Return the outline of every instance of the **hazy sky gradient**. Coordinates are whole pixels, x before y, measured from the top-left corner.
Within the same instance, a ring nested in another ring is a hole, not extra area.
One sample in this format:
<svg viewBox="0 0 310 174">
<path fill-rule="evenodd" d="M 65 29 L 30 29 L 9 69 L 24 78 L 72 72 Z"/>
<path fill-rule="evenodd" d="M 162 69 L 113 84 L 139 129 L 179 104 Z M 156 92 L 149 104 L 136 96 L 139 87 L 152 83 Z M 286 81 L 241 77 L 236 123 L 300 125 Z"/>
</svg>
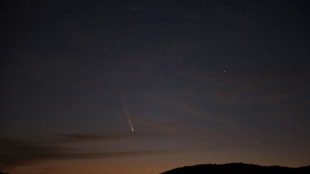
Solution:
<svg viewBox="0 0 310 174">
<path fill-rule="evenodd" d="M 177 167 L 203 163 L 222 163 L 235 162 L 254 163 L 264 165 L 282 165 L 296 167 L 310 164 L 310 105 L 309 60 L 310 18 L 308 1 L 242 1 L 191 0 L 151 1 L 95 1 L 22 1 L 15 0 L 1 2 L 2 29 L 1 76 L 0 152 L 0 171 L 18 174 L 81 173 L 100 174 L 104 173 L 115 174 L 124 173 L 128 174 L 157 173 Z M 135 131 L 130 130 L 130 121 Z"/>
</svg>

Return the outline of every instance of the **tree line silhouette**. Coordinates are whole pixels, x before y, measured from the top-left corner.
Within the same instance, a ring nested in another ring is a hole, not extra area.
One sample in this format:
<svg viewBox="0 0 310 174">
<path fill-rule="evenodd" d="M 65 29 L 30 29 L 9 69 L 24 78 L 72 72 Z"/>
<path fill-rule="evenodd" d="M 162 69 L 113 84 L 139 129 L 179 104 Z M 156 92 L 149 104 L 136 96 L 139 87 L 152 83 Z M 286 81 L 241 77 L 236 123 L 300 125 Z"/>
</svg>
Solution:
<svg viewBox="0 0 310 174">
<path fill-rule="evenodd" d="M 230 163 L 228 164 L 223 164 L 219 165 L 215 164 L 204 164 L 191 166 L 187 166 L 174 169 L 165 172 L 160 174 L 196 174 L 217 173 L 230 173 L 247 174 L 251 173 L 252 174 L 263 174 L 267 173 L 288 174 L 309 174 L 310 172 L 310 166 L 301 167 L 297 168 L 284 167 L 280 166 L 263 166 L 251 164 L 237 163 Z"/>
</svg>

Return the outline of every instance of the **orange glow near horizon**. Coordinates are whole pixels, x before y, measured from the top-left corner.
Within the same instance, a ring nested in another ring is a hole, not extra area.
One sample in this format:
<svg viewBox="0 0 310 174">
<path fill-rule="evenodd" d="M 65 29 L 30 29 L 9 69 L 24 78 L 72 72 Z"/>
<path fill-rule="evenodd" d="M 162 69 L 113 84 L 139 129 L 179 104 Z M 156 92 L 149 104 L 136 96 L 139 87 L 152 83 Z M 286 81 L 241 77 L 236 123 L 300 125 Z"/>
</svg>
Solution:
<svg viewBox="0 0 310 174">
<path fill-rule="evenodd" d="M 268 166 L 273 165 L 278 165 L 290 167 L 300 167 L 309 164 L 309 159 L 299 159 L 300 162 L 294 160 L 299 156 L 288 156 L 285 154 L 280 152 L 273 152 L 275 156 L 269 156 L 269 160 L 257 150 L 254 154 L 253 152 L 253 148 L 243 147 L 243 154 L 236 154 L 235 150 L 234 148 L 218 149 L 207 151 L 184 151 L 184 153 L 172 153 L 152 155 L 148 155 L 136 157 L 115 158 L 103 159 L 93 159 L 57 160 L 52 160 L 39 162 L 34 165 L 30 165 L 20 166 L 14 169 L 6 170 L 3 171 L 15 174 L 37 174 L 41 173 L 48 174 L 83 174 L 87 173 L 92 174 L 101 174 L 105 173 L 114 174 L 124 173 L 129 174 L 141 174 L 150 173 L 157 174 L 178 167 L 201 164 L 221 164 L 235 162 L 240 162 L 252 164 L 256 164 Z M 270 147 L 265 147 L 262 149 L 266 150 Z M 273 162 L 277 160 L 277 164 Z M 240 158 L 236 158 L 237 155 Z M 304 160 L 304 162 L 300 161 Z"/>
</svg>

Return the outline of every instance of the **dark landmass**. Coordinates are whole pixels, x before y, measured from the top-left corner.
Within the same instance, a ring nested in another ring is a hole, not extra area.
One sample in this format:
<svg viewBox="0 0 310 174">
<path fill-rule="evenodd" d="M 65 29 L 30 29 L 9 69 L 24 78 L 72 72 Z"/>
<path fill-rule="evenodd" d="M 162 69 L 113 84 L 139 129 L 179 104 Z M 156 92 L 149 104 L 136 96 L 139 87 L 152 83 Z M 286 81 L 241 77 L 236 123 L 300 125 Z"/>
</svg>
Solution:
<svg viewBox="0 0 310 174">
<path fill-rule="evenodd" d="M 293 168 L 278 166 L 263 166 L 250 164 L 238 163 L 230 163 L 228 164 L 223 164 L 219 165 L 215 164 L 204 164 L 192 166 L 187 166 L 170 170 L 163 173 L 161 174 L 200 174 L 222 173 L 227 173 L 250 174 L 264 174 L 268 173 L 287 174 L 309 174 L 310 172 L 310 166 L 301 167 L 297 168 Z"/>
</svg>

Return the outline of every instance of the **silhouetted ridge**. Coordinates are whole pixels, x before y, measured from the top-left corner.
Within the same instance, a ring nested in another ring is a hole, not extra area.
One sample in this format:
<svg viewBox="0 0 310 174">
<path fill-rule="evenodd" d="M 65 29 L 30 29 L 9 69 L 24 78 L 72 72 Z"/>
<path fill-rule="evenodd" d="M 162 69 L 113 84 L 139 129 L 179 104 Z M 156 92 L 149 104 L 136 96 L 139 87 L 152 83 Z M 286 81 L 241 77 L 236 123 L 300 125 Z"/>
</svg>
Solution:
<svg viewBox="0 0 310 174">
<path fill-rule="evenodd" d="M 237 163 L 231 163 L 227 164 L 223 164 L 219 165 L 215 164 L 204 164 L 192 166 L 187 166 L 179 168 L 174 169 L 163 173 L 161 174 L 201 174 L 224 173 L 230 172 L 241 174 L 265 174 L 269 172 L 270 173 L 285 174 L 309 174 L 310 172 L 310 166 L 297 168 L 293 168 L 278 166 L 263 166 L 251 164 Z"/>
</svg>

